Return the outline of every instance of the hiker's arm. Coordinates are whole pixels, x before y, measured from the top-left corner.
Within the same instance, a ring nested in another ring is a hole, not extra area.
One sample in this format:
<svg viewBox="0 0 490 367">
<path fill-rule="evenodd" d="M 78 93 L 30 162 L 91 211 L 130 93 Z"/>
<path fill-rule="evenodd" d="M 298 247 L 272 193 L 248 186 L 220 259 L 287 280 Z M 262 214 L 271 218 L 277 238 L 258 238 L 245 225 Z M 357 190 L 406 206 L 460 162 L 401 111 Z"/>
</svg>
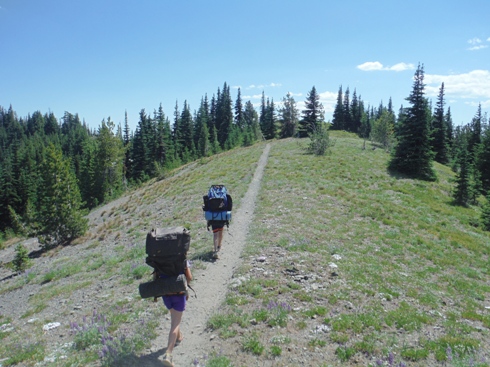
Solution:
<svg viewBox="0 0 490 367">
<path fill-rule="evenodd" d="M 189 282 L 193 280 L 192 274 L 189 267 L 185 268 L 185 275 L 187 282 Z"/>
</svg>

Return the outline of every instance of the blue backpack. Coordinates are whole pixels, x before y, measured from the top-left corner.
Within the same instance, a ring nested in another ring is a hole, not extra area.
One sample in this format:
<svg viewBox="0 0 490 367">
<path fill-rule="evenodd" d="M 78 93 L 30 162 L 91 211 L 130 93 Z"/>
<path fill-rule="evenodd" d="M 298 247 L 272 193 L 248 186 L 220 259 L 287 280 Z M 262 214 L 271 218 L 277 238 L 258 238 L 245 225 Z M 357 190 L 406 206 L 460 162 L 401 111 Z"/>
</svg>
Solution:
<svg viewBox="0 0 490 367">
<path fill-rule="evenodd" d="M 229 195 L 228 195 L 226 187 L 223 185 L 212 185 L 209 189 L 207 197 L 208 198 L 204 197 L 204 201 L 205 211 L 217 212 L 218 211 L 226 211 L 230 210 L 228 202 Z"/>
<path fill-rule="evenodd" d="M 227 192 L 227 188 L 223 185 L 212 185 L 209 190 L 207 195 L 203 196 L 204 205 L 203 206 L 204 216 L 207 221 L 214 221 L 225 222 L 228 224 L 231 219 L 232 201 L 231 196 Z"/>
</svg>

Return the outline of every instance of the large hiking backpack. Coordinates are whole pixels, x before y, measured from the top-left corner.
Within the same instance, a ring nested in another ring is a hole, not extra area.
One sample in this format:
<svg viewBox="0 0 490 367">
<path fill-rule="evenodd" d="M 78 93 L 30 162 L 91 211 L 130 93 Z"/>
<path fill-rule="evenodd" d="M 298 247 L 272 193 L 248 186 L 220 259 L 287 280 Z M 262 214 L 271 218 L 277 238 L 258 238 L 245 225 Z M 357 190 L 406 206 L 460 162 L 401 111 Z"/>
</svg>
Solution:
<svg viewBox="0 0 490 367">
<path fill-rule="evenodd" d="M 209 221 L 220 221 L 229 222 L 231 219 L 231 213 L 233 204 L 232 197 L 228 193 L 226 187 L 223 185 L 212 185 L 209 189 L 207 195 L 203 196 L 204 203 L 203 208 L 205 219 Z"/>
<path fill-rule="evenodd" d="M 154 268 L 158 275 L 163 274 L 166 278 L 158 278 L 150 282 L 139 284 L 139 290 L 141 298 L 156 297 L 168 294 L 173 294 L 187 291 L 187 284 L 184 273 L 185 266 L 187 261 L 186 256 L 190 246 L 190 231 L 181 226 L 176 227 L 162 228 L 153 229 L 147 234 L 146 241 L 146 252 L 147 256 L 145 262 L 150 266 Z"/>
</svg>

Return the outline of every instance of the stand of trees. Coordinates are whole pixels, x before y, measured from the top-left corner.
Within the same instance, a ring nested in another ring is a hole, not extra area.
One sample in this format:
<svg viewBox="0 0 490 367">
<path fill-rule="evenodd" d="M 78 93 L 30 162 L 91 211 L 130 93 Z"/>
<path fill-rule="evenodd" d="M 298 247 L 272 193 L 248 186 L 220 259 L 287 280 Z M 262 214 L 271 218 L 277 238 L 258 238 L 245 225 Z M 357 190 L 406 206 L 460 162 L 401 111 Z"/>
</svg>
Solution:
<svg viewBox="0 0 490 367">
<path fill-rule="evenodd" d="M 482 196 L 490 197 L 490 130 L 487 117 L 481 113 L 481 104 L 470 123 L 454 127 L 450 108 L 445 109 L 444 83 L 441 84 L 434 112 L 428 99 L 425 95 L 424 70 L 423 65 L 419 65 L 415 73 L 412 91 L 407 99 L 409 107 L 400 107 L 399 114 L 395 116 L 390 98 L 387 107 L 382 103 L 376 108 L 369 106 L 365 108 L 364 103 L 354 90 L 351 101 L 349 87 L 344 91 L 340 85 L 336 105 L 334 109 L 331 129 L 352 132 L 381 146 L 392 153 L 388 168 L 394 173 L 402 174 L 408 177 L 426 180 L 436 180 L 437 178 L 432 166 L 433 161 L 450 166 L 456 173 L 455 186 L 453 196 L 455 204 L 464 206 L 478 203 L 477 199 Z"/>
<path fill-rule="evenodd" d="M 116 125 L 110 118 L 104 119 L 96 130 L 92 130 L 75 114 L 65 112 L 60 121 L 51 113 L 36 112 L 20 119 L 11 106 L 7 110 L 0 106 L 0 231 L 11 231 L 40 237 L 47 247 L 68 242 L 85 231 L 86 221 L 83 217 L 83 212 L 117 197 L 130 186 L 164 175 L 166 171 L 191 161 L 240 146 L 248 146 L 261 139 L 315 136 L 310 147 L 322 153 L 329 147 L 327 125 L 324 120 L 324 110 L 315 86 L 308 92 L 301 115 L 293 97 L 289 92 L 278 108 L 263 92 L 258 114 L 251 101 L 243 103 L 239 88 L 234 104 L 228 86 L 225 82 L 211 98 L 203 97 L 197 110 L 192 112 L 186 100 L 181 109 L 176 102 L 172 120 L 165 114 L 161 105 L 150 114 L 141 109 L 135 131 L 131 132 L 126 114 L 124 126 Z M 471 123 L 453 128 L 450 109 L 444 110 L 444 84 L 442 84 L 434 112 L 424 93 L 424 68 L 420 66 L 415 74 L 413 90 L 407 100 L 411 105 L 407 108 L 401 107 L 396 117 L 390 100 L 386 108 L 382 103 L 376 108 L 365 105 L 355 89 L 351 99 L 348 87 L 343 93 L 341 85 L 330 129 L 351 131 L 392 151 L 389 169 L 406 175 L 429 180 L 437 179 L 431 165 L 433 160 L 450 165 L 458 173 L 454 197 L 456 203 L 462 205 L 475 203 L 480 194 L 490 195 L 490 131 L 480 106 Z"/>
<path fill-rule="evenodd" d="M 65 112 L 59 122 L 52 112 L 43 114 L 39 111 L 20 119 L 11 105 L 7 110 L 0 105 L 0 231 L 13 231 L 21 234 L 38 236 L 47 247 L 63 244 L 84 233 L 87 223 L 83 216 L 86 211 L 117 197 L 131 185 L 137 185 L 152 178 L 164 175 L 166 170 L 174 168 L 193 160 L 208 156 L 239 146 L 248 146 L 259 140 L 295 136 L 298 130 L 299 118 L 296 103 L 290 94 L 286 97 L 284 107 L 276 111 L 273 100 L 266 99 L 264 94 L 259 114 L 250 101 L 242 102 L 240 89 L 233 104 L 229 85 L 225 83 L 210 100 L 207 95 L 202 98 L 198 109 L 193 113 L 185 100 L 181 109 L 177 102 L 171 119 L 165 114 L 161 105 L 150 114 L 141 109 L 135 132 L 130 131 L 127 113 L 123 126 L 115 124 L 110 118 L 104 119 L 96 130 L 91 130 L 78 115 Z"/>
</svg>

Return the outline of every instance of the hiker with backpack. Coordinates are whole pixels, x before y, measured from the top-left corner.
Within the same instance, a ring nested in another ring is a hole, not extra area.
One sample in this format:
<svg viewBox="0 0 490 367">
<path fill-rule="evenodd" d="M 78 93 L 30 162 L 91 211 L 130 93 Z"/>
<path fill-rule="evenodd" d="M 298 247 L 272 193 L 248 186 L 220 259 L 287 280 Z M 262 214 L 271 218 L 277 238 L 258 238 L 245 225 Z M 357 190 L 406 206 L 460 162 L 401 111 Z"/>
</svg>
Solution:
<svg viewBox="0 0 490 367">
<path fill-rule="evenodd" d="M 165 307 L 169 310 L 171 318 L 170 329 L 168 339 L 167 348 L 162 360 L 164 366 L 173 367 L 172 356 L 173 348 L 183 340 L 183 336 L 180 330 L 180 325 L 188 297 L 187 289 L 191 287 L 187 285 L 193 279 L 190 269 L 190 265 L 187 259 L 187 252 L 190 246 L 190 231 L 181 226 L 176 227 L 162 228 L 153 229 L 147 234 L 146 243 L 146 252 L 147 256 L 145 262 L 154 269 L 153 276 L 153 280 L 139 285 L 139 293 L 142 298 L 148 298 L 153 297 L 155 302 L 161 296 Z"/>
<path fill-rule="evenodd" d="M 181 343 L 183 339 L 183 335 L 180 329 L 180 325 L 187 301 L 189 296 L 187 292 L 171 294 L 169 294 L 162 296 L 163 302 L 165 306 L 169 311 L 171 316 L 171 322 L 168 339 L 167 348 L 164 356 L 163 357 L 163 365 L 169 367 L 173 367 L 172 356 L 173 348 Z M 187 282 L 190 282 L 193 278 L 190 269 L 190 264 L 186 259 L 184 269 L 184 274 Z M 158 277 L 163 278 L 168 277 L 166 274 L 159 274 L 155 270 L 154 276 L 155 280 Z"/>
<path fill-rule="evenodd" d="M 223 238 L 223 230 L 225 225 L 229 226 L 229 222 L 231 221 L 232 199 L 224 185 L 212 185 L 209 189 L 207 195 L 203 196 L 204 205 L 203 206 L 204 215 L 207 222 L 207 229 L 211 226 L 213 234 L 213 258 L 218 259 L 219 257 L 218 252 L 221 250 Z"/>
</svg>

